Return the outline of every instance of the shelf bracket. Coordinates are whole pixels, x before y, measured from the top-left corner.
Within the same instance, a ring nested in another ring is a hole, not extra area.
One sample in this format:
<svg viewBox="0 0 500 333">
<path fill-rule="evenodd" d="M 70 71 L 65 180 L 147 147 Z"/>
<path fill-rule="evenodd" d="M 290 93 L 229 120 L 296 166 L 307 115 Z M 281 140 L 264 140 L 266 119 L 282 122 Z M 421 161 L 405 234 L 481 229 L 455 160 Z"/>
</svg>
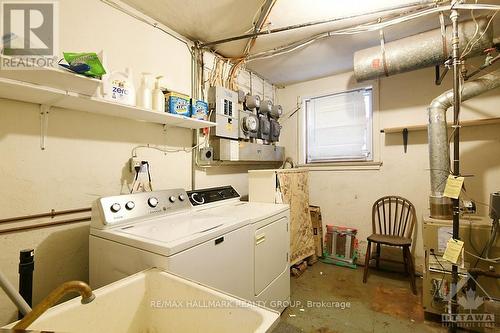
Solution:
<svg viewBox="0 0 500 333">
<path fill-rule="evenodd" d="M 46 140 L 48 128 L 49 117 L 49 113 L 51 109 L 50 105 L 41 104 L 43 105 L 40 105 L 40 149 L 45 151 L 46 147 Z"/>
</svg>

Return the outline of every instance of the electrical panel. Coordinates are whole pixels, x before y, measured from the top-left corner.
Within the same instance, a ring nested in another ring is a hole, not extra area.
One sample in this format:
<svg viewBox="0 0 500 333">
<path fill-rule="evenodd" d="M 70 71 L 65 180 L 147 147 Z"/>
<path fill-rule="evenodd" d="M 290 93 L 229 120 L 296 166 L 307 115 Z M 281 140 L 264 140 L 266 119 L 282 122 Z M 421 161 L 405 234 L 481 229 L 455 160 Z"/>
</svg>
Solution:
<svg viewBox="0 0 500 333">
<path fill-rule="evenodd" d="M 235 139 L 238 139 L 239 133 L 239 124 L 238 117 L 239 119 L 238 104 L 238 93 L 220 86 L 210 87 L 208 96 L 209 106 L 213 113 L 212 119 L 217 125 L 215 129 L 215 135 L 219 137 Z"/>
<path fill-rule="evenodd" d="M 213 160 L 222 161 L 264 161 L 275 162 L 282 161 L 284 157 L 284 148 L 275 145 L 279 140 L 281 126 L 278 121 L 283 112 L 280 105 L 273 105 L 272 100 L 267 99 L 263 100 L 257 95 L 246 94 L 241 90 L 237 92 L 227 89 L 221 86 L 209 87 L 208 99 L 211 115 L 210 119 L 215 122 L 216 126 L 211 137 L 210 144 L 213 150 L 204 150 L 200 152 L 199 159 L 202 163 L 209 163 Z"/>
</svg>

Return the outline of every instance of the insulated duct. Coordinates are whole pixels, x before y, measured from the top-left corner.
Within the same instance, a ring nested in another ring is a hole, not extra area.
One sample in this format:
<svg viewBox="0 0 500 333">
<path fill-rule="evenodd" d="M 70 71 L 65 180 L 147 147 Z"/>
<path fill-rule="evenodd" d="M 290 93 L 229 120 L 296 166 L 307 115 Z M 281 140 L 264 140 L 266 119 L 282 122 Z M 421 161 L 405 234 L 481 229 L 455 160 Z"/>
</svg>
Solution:
<svg viewBox="0 0 500 333">
<path fill-rule="evenodd" d="M 440 28 L 387 43 L 382 43 L 378 46 L 358 51 L 354 53 L 354 74 L 357 81 L 363 81 L 406 72 L 426 67 L 442 64 L 451 56 L 451 47 L 452 31 L 451 27 L 447 26 L 443 35 Z M 460 43 L 459 47 L 462 51 L 470 40 L 476 37 L 480 36 L 477 42 L 473 44 L 472 50 L 466 57 L 478 55 L 485 49 L 491 47 L 493 43 L 493 30 L 490 24 L 487 31 L 483 34 L 488 24 L 488 18 L 484 17 L 476 19 L 479 29 L 476 35 L 476 24 L 473 20 L 463 22 L 459 24 Z"/>
<path fill-rule="evenodd" d="M 430 201 L 430 214 L 432 218 L 445 219 L 450 219 L 452 216 L 452 203 L 450 199 L 443 196 L 446 180 L 450 173 L 450 163 L 449 146 L 446 116 L 447 109 L 453 106 L 453 90 L 449 90 L 434 99 L 428 108 L 429 122 L 428 129 L 429 149 L 430 171 L 431 190 Z M 493 89 L 500 87 L 500 69 L 476 79 L 465 83 L 462 87 L 461 101 L 465 101 Z"/>
</svg>

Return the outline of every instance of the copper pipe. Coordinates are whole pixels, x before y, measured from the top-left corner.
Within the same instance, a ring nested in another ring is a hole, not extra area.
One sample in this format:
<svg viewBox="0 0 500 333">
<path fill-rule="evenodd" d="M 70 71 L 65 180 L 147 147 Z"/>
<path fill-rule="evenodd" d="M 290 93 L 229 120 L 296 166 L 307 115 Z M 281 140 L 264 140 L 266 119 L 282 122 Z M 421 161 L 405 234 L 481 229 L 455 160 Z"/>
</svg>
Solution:
<svg viewBox="0 0 500 333">
<path fill-rule="evenodd" d="M 44 213 L 28 215 L 21 216 L 3 219 L 0 219 L 0 225 L 1 223 L 5 223 L 16 222 L 31 219 L 35 219 L 40 218 L 49 217 L 53 218 L 57 216 L 64 215 L 80 213 L 85 212 L 90 212 L 92 208 L 81 208 L 79 209 L 75 209 L 59 211 L 51 210 L 51 212 L 49 213 Z"/>
<path fill-rule="evenodd" d="M 91 288 L 85 283 L 81 281 L 70 281 L 64 283 L 51 292 L 48 296 L 41 301 L 38 305 L 13 327 L 13 330 L 25 330 L 29 326 L 38 318 L 58 301 L 66 294 L 72 292 L 77 292 L 82 296 L 81 304 L 87 304 L 91 302 L 95 299 L 95 295 L 93 293 Z"/>
<path fill-rule="evenodd" d="M 28 225 L 24 226 L 16 227 L 5 229 L 1 229 L 0 231 L 0 235 L 3 234 L 15 232 L 24 231 L 35 229 L 55 226 L 67 224 L 77 223 L 81 222 L 90 221 L 91 217 L 82 217 L 84 218 L 79 218 L 64 220 L 53 222 L 41 223 Z"/>
</svg>

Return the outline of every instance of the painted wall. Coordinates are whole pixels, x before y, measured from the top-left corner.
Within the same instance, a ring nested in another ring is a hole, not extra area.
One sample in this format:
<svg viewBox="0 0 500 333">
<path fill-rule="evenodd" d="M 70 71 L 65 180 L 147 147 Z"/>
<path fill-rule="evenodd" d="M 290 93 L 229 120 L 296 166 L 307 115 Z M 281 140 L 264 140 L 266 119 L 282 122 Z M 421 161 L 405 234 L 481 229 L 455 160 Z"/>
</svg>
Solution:
<svg viewBox="0 0 500 333">
<path fill-rule="evenodd" d="M 37 105 L 0 99 L 0 177 L 2 181 L 0 188 L 0 219 L 28 214 L 88 207 L 98 197 L 128 192 L 132 179 L 128 164 L 132 149 L 138 145 L 153 145 L 161 147 L 178 148 L 191 147 L 193 132 L 187 129 L 168 128 L 165 132 L 161 125 L 140 122 L 63 109 L 55 109 L 50 112 L 46 151 L 40 151 L 40 132 L 39 109 Z M 60 0 L 60 51 L 78 52 L 106 50 L 109 71 L 123 71 L 125 67 L 131 67 L 137 87 L 142 71 L 166 76 L 169 89 L 191 94 L 191 59 L 186 45 L 149 25 L 133 18 L 97 0 Z M 88 222 L 71 225 L 4 234 L 0 234 L 0 268 L 15 286 L 18 282 L 18 261 L 19 251 L 26 248 L 35 248 L 36 264 L 34 287 L 34 303 L 38 302 L 62 282 L 70 280 L 88 280 Z M 183 152 L 164 154 L 156 150 L 138 149 L 138 156 L 149 161 L 152 167 L 153 186 L 157 189 L 181 187 L 191 189 L 192 165 L 191 154 Z M 247 167 L 196 170 L 196 187 L 202 187 L 232 184 L 244 196 L 247 192 Z M 15 308 L 0 290 L 0 327 L 16 318 Z"/>
<path fill-rule="evenodd" d="M 366 245 L 366 237 L 371 234 L 371 206 L 375 200 L 385 195 L 395 194 L 408 198 L 416 207 L 419 220 L 416 226 L 413 252 L 416 257 L 417 267 L 423 263 L 423 247 L 421 234 L 422 216 L 428 212 L 429 175 L 427 131 L 409 132 L 408 152 L 404 154 L 401 134 L 381 134 L 378 129 L 427 123 L 426 106 L 438 95 L 451 88 L 450 74 L 442 86 L 434 86 L 434 69 L 430 68 L 382 79 L 377 82 L 365 83 L 360 85 L 373 84 L 378 102 L 374 105 L 376 118 L 374 122 L 374 141 L 379 141 L 378 148 L 382 166 L 359 170 L 354 170 L 349 167 L 310 167 L 310 196 L 311 204 L 321 206 L 324 224 L 344 225 L 358 228 L 362 260 L 363 262 Z M 488 202 L 490 193 L 500 188 L 500 125 L 463 128 L 461 136 L 461 162 L 463 174 L 475 176 L 466 180 L 467 194 L 479 202 Z M 298 148 L 299 142 L 298 127 L 300 111 L 289 117 L 302 97 L 320 95 L 352 89 L 358 86 L 351 72 L 292 85 L 277 90 L 277 102 L 283 105 L 286 114 L 283 121 L 282 142 L 286 148 L 287 155 L 298 161 L 299 157 Z M 500 90 L 497 90 L 463 103 L 462 119 L 499 117 Z M 478 204 L 479 215 L 488 215 L 484 205 Z"/>
</svg>

